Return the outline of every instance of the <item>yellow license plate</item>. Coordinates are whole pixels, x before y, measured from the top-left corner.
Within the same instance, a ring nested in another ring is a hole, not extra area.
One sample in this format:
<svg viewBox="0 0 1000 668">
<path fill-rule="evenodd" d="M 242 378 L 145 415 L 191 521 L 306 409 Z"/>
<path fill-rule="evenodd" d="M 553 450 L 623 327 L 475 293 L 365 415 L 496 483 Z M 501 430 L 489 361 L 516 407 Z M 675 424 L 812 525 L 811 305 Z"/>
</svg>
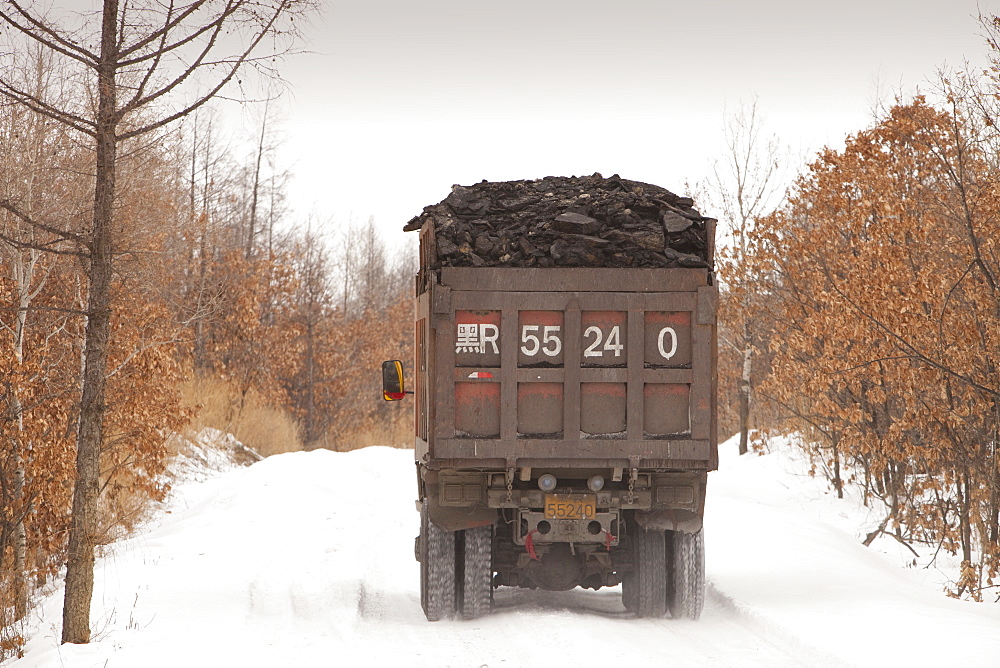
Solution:
<svg viewBox="0 0 1000 668">
<path fill-rule="evenodd" d="M 547 519 L 593 519 L 596 515 L 596 495 L 588 494 L 546 494 L 544 501 L 544 514 Z"/>
</svg>

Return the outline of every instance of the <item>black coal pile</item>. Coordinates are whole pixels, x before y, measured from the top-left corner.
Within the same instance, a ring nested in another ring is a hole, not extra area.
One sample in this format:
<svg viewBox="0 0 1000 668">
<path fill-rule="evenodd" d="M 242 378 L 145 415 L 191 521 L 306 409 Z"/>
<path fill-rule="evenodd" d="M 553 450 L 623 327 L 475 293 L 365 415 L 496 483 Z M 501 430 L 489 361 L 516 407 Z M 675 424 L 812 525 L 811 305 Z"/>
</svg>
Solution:
<svg viewBox="0 0 1000 668">
<path fill-rule="evenodd" d="M 596 174 L 582 177 L 546 177 L 541 179 L 503 182 L 482 182 L 468 187 L 454 186 L 450 195 L 439 203 L 427 207 L 403 228 L 408 232 L 431 224 L 433 254 L 424 260 L 435 268 L 443 266 L 576 267 L 710 267 L 712 260 L 709 236 L 714 220 L 701 215 L 693 206 L 693 200 L 654 185 L 623 179 L 616 175 L 606 178 Z"/>
</svg>

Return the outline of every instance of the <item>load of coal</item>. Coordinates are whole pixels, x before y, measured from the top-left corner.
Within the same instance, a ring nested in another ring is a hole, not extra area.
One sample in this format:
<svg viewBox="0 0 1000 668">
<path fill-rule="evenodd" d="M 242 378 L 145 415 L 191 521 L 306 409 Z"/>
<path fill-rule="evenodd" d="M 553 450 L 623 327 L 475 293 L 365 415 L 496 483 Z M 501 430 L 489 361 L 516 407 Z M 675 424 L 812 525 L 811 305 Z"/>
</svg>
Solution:
<svg viewBox="0 0 1000 668">
<path fill-rule="evenodd" d="M 432 225 L 434 252 L 423 260 L 432 268 L 458 266 L 492 267 L 712 267 L 712 245 L 708 239 L 713 221 L 693 208 L 694 201 L 654 185 L 624 179 L 616 175 L 607 178 L 598 174 L 580 177 L 546 177 L 541 179 L 500 182 L 483 182 L 470 186 L 455 186 L 443 201 L 427 207 L 403 227 L 406 232 Z"/>
</svg>

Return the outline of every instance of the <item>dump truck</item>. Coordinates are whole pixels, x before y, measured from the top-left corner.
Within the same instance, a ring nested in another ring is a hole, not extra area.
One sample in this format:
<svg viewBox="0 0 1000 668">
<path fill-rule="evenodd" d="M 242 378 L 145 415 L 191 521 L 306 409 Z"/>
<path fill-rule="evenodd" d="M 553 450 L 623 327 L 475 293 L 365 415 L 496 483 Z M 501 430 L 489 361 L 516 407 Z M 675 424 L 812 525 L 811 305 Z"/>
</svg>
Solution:
<svg viewBox="0 0 1000 668">
<path fill-rule="evenodd" d="M 718 468 L 715 397 L 717 288 L 711 267 L 509 267 L 443 266 L 438 260 L 434 224 L 420 228 L 420 269 L 415 282 L 415 358 L 406 378 L 401 360 L 383 364 L 384 399 L 413 398 L 419 529 L 414 552 L 420 564 L 421 603 L 427 620 L 487 615 L 497 587 L 516 587 L 560 590 L 621 586 L 624 607 L 638 617 L 699 618 L 704 602 L 704 559 L 703 518 L 708 471 Z"/>
</svg>

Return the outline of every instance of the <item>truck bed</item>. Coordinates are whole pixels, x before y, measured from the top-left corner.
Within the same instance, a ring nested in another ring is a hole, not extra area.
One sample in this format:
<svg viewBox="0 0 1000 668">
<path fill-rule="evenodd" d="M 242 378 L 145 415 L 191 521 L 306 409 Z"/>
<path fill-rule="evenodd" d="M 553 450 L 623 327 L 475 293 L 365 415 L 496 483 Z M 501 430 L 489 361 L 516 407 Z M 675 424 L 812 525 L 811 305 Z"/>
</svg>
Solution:
<svg viewBox="0 0 1000 668">
<path fill-rule="evenodd" d="M 432 470 L 448 469 L 501 470 L 562 466 L 623 469 L 714 470 L 717 466 L 717 436 L 715 432 L 715 316 L 717 292 L 708 269 L 551 268 L 547 269 L 454 267 L 421 273 L 416 311 L 416 453 L 418 462 Z"/>
</svg>

